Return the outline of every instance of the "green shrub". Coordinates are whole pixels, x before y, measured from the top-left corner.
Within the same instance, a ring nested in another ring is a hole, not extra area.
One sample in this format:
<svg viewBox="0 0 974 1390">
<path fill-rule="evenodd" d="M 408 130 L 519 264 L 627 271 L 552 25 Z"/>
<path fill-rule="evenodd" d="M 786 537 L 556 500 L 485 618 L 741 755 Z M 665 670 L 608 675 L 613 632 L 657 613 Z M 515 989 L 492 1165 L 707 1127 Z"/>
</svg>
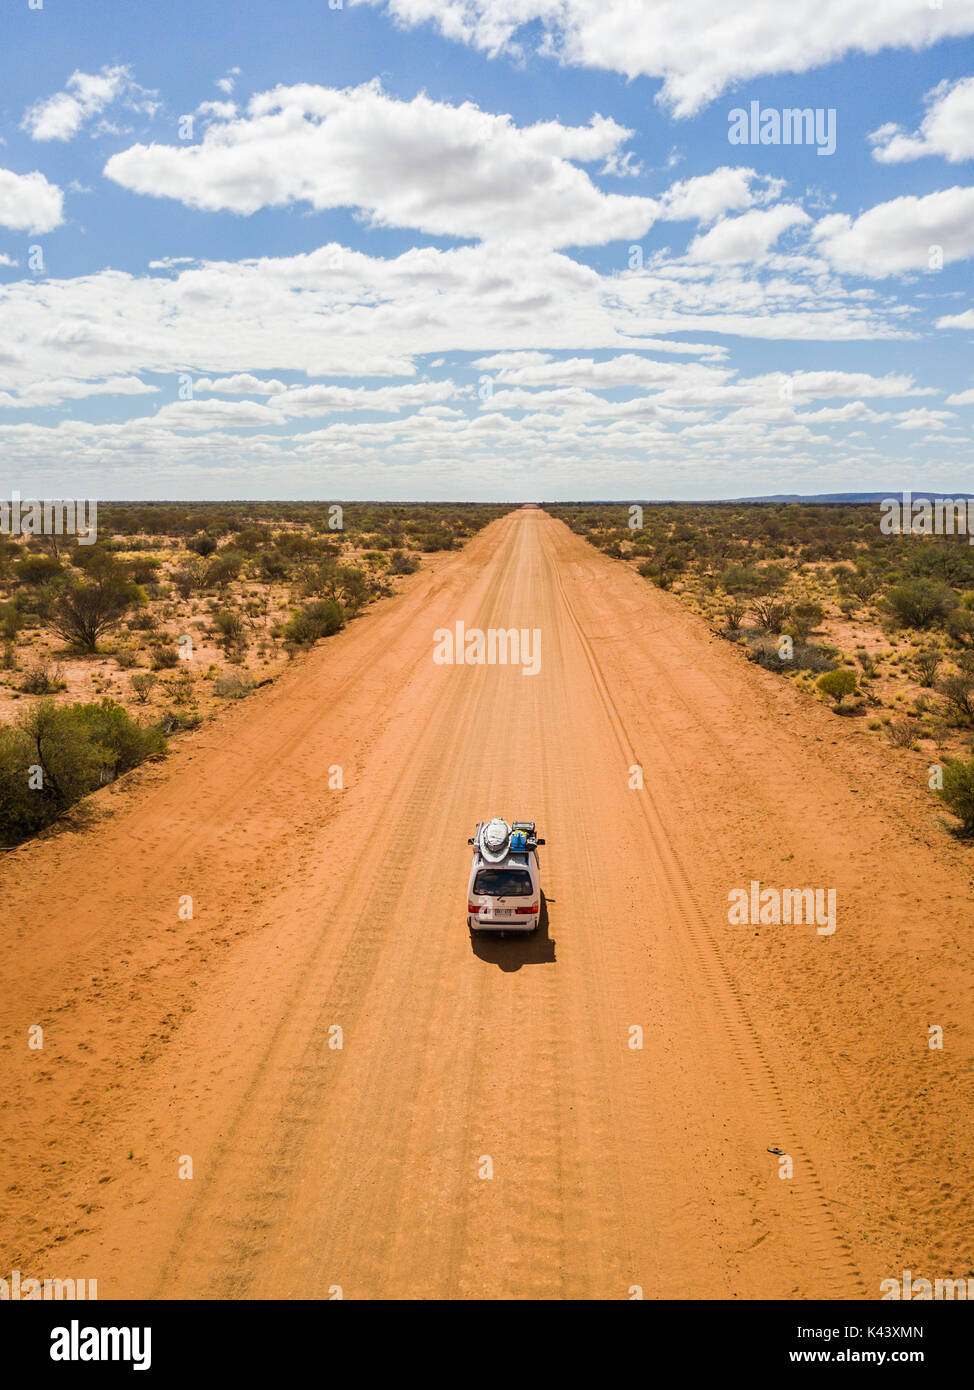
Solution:
<svg viewBox="0 0 974 1390">
<path fill-rule="evenodd" d="M 62 668 L 48 663 L 38 663 L 26 669 L 19 688 L 22 693 L 36 695 L 45 695 L 66 689 Z"/>
<path fill-rule="evenodd" d="M 174 669 L 179 665 L 179 654 L 175 645 L 171 643 L 165 643 L 157 647 L 152 654 L 152 666 L 153 670 Z"/>
<path fill-rule="evenodd" d="M 941 653 L 934 648 L 925 648 L 918 651 L 914 659 L 914 666 L 919 683 L 924 687 L 932 687 L 941 661 Z"/>
<path fill-rule="evenodd" d="M 947 631 L 951 639 L 959 646 L 967 648 L 974 647 L 974 615 L 966 606 L 953 610 L 947 616 L 946 625 Z"/>
<path fill-rule="evenodd" d="M 51 823 L 79 800 L 156 753 L 165 752 L 165 740 L 158 730 L 138 725 L 121 705 L 106 698 L 97 704 L 76 704 L 60 707 L 46 699 L 24 714 L 16 727 L 0 726 L 0 845 L 13 846 Z"/>
<path fill-rule="evenodd" d="M 40 554 L 28 554 L 15 565 L 15 577 L 22 583 L 29 586 L 40 585 L 60 576 L 62 572 L 61 562 L 53 556 Z"/>
<path fill-rule="evenodd" d="M 890 590 L 886 600 L 886 605 L 900 625 L 920 629 L 925 629 L 943 622 L 951 610 L 957 606 L 957 599 L 950 587 L 932 580 L 923 578 L 910 580 Z"/>
<path fill-rule="evenodd" d="M 389 557 L 389 566 L 388 573 L 396 575 L 406 575 L 416 572 L 419 568 L 419 561 L 413 557 L 405 554 L 402 550 L 397 549 L 392 551 Z"/>
<path fill-rule="evenodd" d="M 944 698 L 952 714 L 964 723 L 974 723 L 974 653 L 964 652 L 958 660 L 959 671 L 939 677 L 935 683 L 935 688 Z"/>
<path fill-rule="evenodd" d="M 951 811 L 961 819 L 964 834 L 974 834 L 974 758 L 968 761 L 945 756 L 942 760 L 943 772 L 943 786 L 935 791 L 937 795 Z"/>
<path fill-rule="evenodd" d="M 213 616 L 214 626 L 228 644 L 242 643 L 245 636 L 245 627 L 242 617 L 237 612 L 227 609 L 216 612 Z"/>
<path fill-rule="evenodd" d="M 202 532 L 196 536 L 186 541 L 186 548 L 203 557 L 210 556 L 217 548 L 217 541 L 205 532 Z"/>
<path fill-rule="evenodd" d="M 22 624 L 22 615 L 18 607 L 14 602 L 0 604 L 0 638 L 6 641 L 13 640 Z"/>
<path fill-rule="evenodd" d="M 452 549 L 455 544 L 455 538 L 452 532 L 444 529 L 425 532 L 416 541 L 417 548 L 424 553 L 430 553 Z"/>
<path fill-rule="evenodd" d="M 791 607 L 788 602 L 770 597 L 752 600 L 752 609 L 761 628 L 765 631 L 773 633 L 780 633 L 791 611 Z"/>
<path fill-rule="evenodd" d="M 787 631 L 796 641 L 805 642 L 812 631 L 819 627 L 825 617 L 825 611 L 821 605 L 809 600 L 801 600 L 793 606 L 790 613 Z"/>
<path fill-rule="evenodd" d="M 844 697 L 854 694 L 857 688 L 857 678 L 855 672 L 844 667 L 827 672 L 820 676 L 816 682 L 816 687 L 835 701 L 837 706 Z"/>
<path fill-rule="evenodd" d="M 719 582 L 722 588 L 729 594 L 747 593 L 760 593 L 765 588 L 761 573 L 757 570 L 741 566 L 729 566 L 719 575 Z"/>
<path fill-rule="evenodd" d="M 213 683 L 213 692 L 215 696 L 222 698 L 235 699 L 244 697 L 253 690 L 253 684 L 249 677 L 245 677 L 234 671 L 226 675 L 217 677 Z"/>
<path fill-rule="evenodd" d="M 282 634 L 286 642 L 302 645 L 309 645 L 340 630 L 345 625 L 345 614 L 341 604 L 332 599 L 323 599 L 305 606 L 297 612 L 284 627 Z"/>
<path fill-rule="evenodd" d="M 244 561 L 243 556 L 229 551 L 224 551 L 213 559 L 207 567 L 205 575 L 205 586 L 222 588 L 239 577 Z"/>
</svg>

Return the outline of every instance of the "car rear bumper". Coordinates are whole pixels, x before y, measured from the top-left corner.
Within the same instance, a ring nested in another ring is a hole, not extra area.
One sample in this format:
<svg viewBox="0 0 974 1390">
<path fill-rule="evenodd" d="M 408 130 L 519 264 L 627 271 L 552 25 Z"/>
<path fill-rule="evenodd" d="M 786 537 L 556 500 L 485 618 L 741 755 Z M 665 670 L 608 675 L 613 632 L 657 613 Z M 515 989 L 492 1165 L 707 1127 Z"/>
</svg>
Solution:
<svg viewBox="0 0 974 1390">
<path fill-rule="evenodd" d="M 468 915 L 467 921 L 471 931 L 489 933 L 494 932 L 529 933 L 535 930 L 538 924 L 539 918 L 537 914 L 506 918 L 483 918 L 478 916 Z"/>
</svg>

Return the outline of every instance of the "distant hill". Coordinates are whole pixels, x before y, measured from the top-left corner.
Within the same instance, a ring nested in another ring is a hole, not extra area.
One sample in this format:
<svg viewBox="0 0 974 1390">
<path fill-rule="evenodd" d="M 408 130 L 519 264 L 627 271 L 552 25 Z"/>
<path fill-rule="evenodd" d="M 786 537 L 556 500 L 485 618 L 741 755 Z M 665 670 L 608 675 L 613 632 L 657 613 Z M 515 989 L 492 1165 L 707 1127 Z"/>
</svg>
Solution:
<svg viewBox="0 0 974 1390">
<path fill-rule="evenodd" d="M 728 498 L 692 499 L 671 498 L 593 499 L 581 499 L 539 504 L 543 506 L 590 505 L 690 505 L 753 504 L 861 505 L 877 504 L 888 498 L 901 499 L 903 494 L 901 490 L 891 489 L 886 491 L 813 494 L 774 494 Z M 921 490 L 910 492 L 911 498 L 936 501 L 948 498 L 974 501 L 974 493 L 948 490 L 936 491 Z"/>
<path fill-rule="evenodd" d="M 744 497 L 723 500 L 747 503 L 793 503 L 816 504 L 873 504 L 889 498 L 900 498 L 903 493 L 899 490 L 894 489 L 883 492 L 863 492 L 833 493 L 806 495 L 796 494 L 779 494 Z M 947 497 L 967 499 L 974 495 L 964 492 L 942 491 L 916 491 L 909 494 L 915 499 L 939 500 Z"/>
</svg>

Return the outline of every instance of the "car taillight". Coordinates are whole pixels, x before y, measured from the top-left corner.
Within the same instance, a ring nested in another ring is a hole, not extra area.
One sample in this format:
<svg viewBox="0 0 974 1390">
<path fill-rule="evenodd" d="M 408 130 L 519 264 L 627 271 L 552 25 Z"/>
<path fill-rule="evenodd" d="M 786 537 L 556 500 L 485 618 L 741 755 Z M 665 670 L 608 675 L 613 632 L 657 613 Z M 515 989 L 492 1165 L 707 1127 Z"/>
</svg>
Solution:
<svg viewBox="0 0 974 1390">
<path fill-rule="evenodd" d="M 480 904 L 468 904 L 468 913 L 473 914 L 477 914 L 480 910 Z"/>
<path fill-rule="evenodd" d="M 536 904 L 531 906 L 520 906 L 516 908 L 516 913 L 520 915 L 526 915 L 537 914 L 539 911 L 539 906 Z"/>
</svg>

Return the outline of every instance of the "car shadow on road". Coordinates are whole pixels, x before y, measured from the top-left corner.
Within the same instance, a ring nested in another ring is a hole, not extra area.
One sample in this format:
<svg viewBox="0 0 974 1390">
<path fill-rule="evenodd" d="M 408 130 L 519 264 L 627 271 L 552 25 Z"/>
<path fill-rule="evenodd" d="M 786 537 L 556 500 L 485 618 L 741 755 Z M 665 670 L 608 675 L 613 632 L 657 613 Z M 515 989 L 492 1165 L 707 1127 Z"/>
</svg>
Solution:
<svg viewBox="0 0 974 1390">
<path fill-rule="evenodd" d="M 549 936 L 548 900 L 542 891 L 538 925 L 535 931 L 527 934 L 514 934 L 502 937 L 496 933 L 470 932 L 472 951 L 483 961 L 497 965 L 502 971 L 511 972 L 519 970 L 525 965 L 535 965 L 555 962 L 555 940 Z"/>
</svg>

